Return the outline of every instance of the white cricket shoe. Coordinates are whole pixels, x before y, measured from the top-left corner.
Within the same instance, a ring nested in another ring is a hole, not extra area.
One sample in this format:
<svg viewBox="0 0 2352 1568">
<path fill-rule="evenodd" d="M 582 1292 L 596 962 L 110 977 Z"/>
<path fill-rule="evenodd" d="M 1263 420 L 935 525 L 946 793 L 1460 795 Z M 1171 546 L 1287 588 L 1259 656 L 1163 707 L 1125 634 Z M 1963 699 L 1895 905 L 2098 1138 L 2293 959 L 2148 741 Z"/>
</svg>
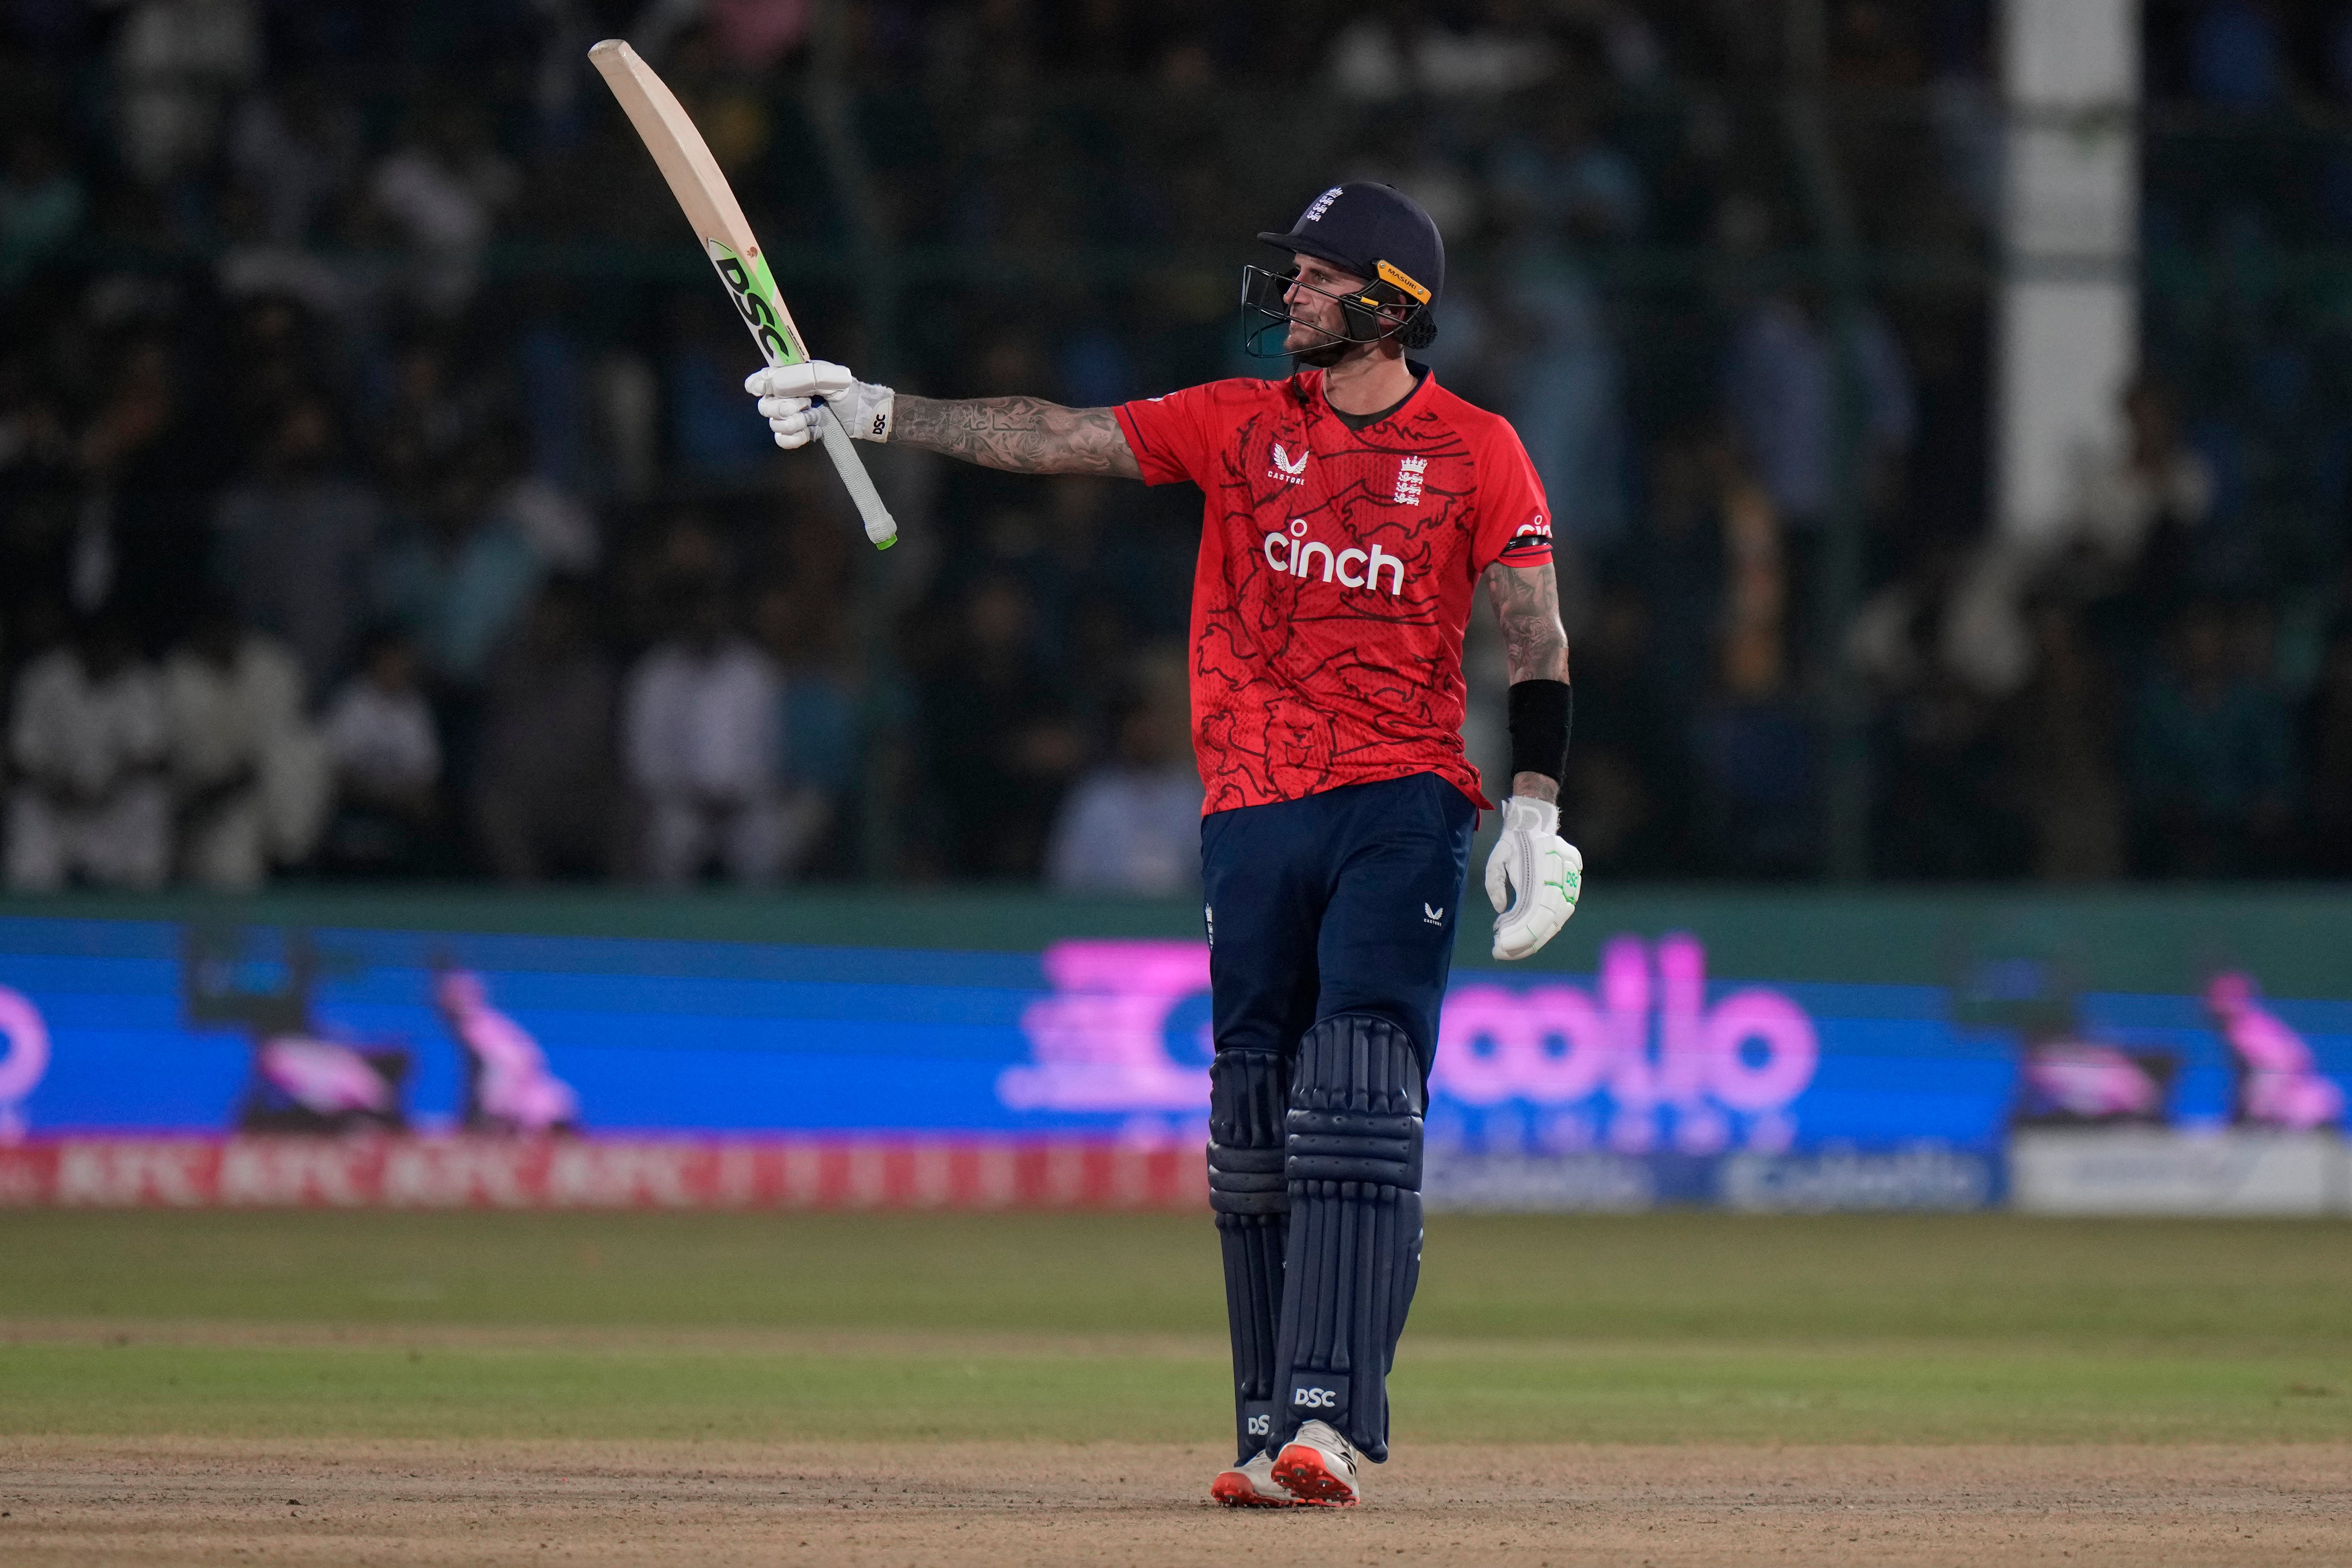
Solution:
<svg viewBox="0 0 2352 1568">
<path fill-rule="evenodd" d="M 1358 1451 L 1334 1428 L 1319 1419 L 1305 1422 L 1273 1463 L 1272 1477 L 1297 1501 L 1315 1506 L 1348 1508 L 1356 1506 L 1360 1500 Z"/>
<path fill-rule="evenodd" d="M 1297 1500 L 1274 1479 L 1274 1455 L 1263 1449 L 1247 1461 L 1222 1471 L 1212 1483 L 1212 1498 L 1227 1507 L 1297 1507 Z"/>
</svg>

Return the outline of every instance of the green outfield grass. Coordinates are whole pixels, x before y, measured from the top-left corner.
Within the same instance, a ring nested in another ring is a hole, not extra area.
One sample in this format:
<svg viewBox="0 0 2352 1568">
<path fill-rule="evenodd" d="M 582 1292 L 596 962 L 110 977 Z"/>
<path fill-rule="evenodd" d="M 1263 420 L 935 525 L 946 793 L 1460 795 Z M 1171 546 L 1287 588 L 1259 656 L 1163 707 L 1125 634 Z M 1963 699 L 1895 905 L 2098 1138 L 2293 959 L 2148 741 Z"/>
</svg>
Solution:
<svg viewBox="0 0 2352 1568">
<path fill-rule="evenodd" d="M 1227 1418 L 1214 1242 L 1204 1219 L 1165 1216 L 686 1215 L 7 1212 L 0 1225 L 0 1433 L 533 1437 L 1214 1436 Z M 2352 1439 L 2352 1226 L 2338 1223 L 2050 1222 L 2007 1215 L 1755 1217 L 1672 1213 L 1637 1217 L 1432 1218 L 1423 1288 L 1395 1377 L 1398 1436 L 1438 1440 L 1771 1441 Z"/>
</svg>

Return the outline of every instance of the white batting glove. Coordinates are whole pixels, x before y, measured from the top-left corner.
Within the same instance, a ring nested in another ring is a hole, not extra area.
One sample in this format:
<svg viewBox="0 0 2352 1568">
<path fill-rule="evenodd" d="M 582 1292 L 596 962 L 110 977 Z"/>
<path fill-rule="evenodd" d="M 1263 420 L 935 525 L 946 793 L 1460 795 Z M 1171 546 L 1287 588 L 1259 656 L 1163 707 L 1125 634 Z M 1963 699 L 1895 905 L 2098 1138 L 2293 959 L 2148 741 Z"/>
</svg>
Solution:
<svg viewBox="0 0 2352 1568">
<path fill-rule="evenodd" d="M 1540 950 L 1571 918 L 1580 894 L 1582 864 L 1580 851 L 1559 836 L 1558 805 L 1533 798 L 1512 796 L 1503 804 L 1503 832 L 1486 867 L 1486 889 L 1496 914 L 1493 956 L 1499 960 L 1520 960 Z"/>
<path fill-rule="evenodd" d="M 788 450 L 803 447 L 819 435 L 814 404 L 822 399 L 855 438 L 877 442 L 887 441 L 892 420 L 895 394 L 890 387 L 858 382 L 847 368 L 826 362 L 810 361 L 794 365 L 765 368 L 751 374 L 744 383 L 745 391 L 759 399 L 759 411 L 767 419 L 778 446 Z"/>
</svg>

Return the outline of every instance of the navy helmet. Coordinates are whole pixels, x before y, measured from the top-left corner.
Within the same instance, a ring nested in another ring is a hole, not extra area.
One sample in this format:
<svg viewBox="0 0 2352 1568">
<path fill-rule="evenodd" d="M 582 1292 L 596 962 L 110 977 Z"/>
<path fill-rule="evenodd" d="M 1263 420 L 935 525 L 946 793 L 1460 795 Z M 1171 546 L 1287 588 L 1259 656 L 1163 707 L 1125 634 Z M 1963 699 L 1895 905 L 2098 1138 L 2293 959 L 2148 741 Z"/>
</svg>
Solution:
<svg viewBox="0 0 2352 1568">
<path fill-rule="evenodd" d="M 1417 202 L 1394 187 L 1372 182 L 1350 182 L 1329 187 L 1312 201 L 1288 232 L 1260 232 L 1258 239 L 1287 252 L 1309 255 L 1343 268 L 1366 281 L 1363 292 L 1332 296 L 1341 304 L 1348 342 L 1375 342 L 1392 336 L 1408 350 L 1424 347 L 1435 335 L 1434 310 L 1444 280 L 1444 243 L 1434 222 Z M 1244 272 L 1244 310 L 1264 318 L 1251 331 L 1253 341 L 1278 320 L 1287 329 L 1290 315 L 1283 299 L 1291 277 L 1249 266 Z"/>
</svg>

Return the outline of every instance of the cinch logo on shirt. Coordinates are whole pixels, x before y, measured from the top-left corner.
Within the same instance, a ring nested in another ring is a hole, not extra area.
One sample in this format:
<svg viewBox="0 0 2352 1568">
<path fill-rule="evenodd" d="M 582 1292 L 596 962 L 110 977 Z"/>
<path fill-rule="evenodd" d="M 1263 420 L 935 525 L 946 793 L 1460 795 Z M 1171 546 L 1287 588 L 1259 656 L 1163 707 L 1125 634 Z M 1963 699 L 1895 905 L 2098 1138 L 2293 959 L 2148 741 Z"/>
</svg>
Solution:
<svg viewBox="0 0 2352 1568">
<path fill-rule="evenodd" d="M 1296 485 L 1304 483 L 1306 467 L 1311 453 L 1307 450 L 1300 451 L 1295 460 L 1289 456 L 1282 443 L 1274 442 L 1271 450 L 1271 465 L 1265 473 L 1267 478 Z"/>
<path fill-rule="evenodd" d="M 1319 557 L 1321 583 L 1337 581 L 1347 588 L 1368 588 L 1395 596 L 1402 595 L 1406 580 L 1403 561 L 1374 544 L 1369 551 L 1352 546 L 1337 552 L 1322 542 L 1307 539 L 1307 524 L 1303 519 L 1293 519 L 1286 531 L 1274 531 L 1265 534 L 1261 551 L 1268 565 L 1276 571 L 1304 579 L 1313 578 Z"/>
</svg>

